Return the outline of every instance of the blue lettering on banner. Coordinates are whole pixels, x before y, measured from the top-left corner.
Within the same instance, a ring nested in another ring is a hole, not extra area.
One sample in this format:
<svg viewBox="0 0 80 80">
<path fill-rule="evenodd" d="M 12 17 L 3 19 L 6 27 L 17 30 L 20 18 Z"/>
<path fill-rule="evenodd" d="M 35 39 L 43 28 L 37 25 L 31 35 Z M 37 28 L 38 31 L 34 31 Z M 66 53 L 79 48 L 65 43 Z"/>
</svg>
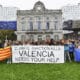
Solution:
<svg viewBox="0 0 80 80">
<path fill-rule="evenodd" d="M 0 21 L 0 29 L 3 30 L 16 30 L 17 26 L 17 21 Z"/>
</svg>

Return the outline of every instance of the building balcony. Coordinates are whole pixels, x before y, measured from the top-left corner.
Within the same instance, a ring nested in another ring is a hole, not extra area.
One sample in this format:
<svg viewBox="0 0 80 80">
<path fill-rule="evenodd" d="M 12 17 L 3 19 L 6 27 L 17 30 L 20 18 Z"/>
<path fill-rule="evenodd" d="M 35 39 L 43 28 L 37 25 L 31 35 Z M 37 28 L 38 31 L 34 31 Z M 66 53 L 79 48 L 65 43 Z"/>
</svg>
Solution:
<svg viewBox="0 0 80 80">
<path fill-rule="evenodd" d="M 16 31 L 16 33 L 21 34 L 50 34 L 48 33 L 53 34 L 55 32 L 62 32 L 62 30 L 58 30 L 50 29 L 49 30 L 43 29 L 39 30 L 35 29 L 34 30 L 30 30 L 20 31 Z"/>
</svg>

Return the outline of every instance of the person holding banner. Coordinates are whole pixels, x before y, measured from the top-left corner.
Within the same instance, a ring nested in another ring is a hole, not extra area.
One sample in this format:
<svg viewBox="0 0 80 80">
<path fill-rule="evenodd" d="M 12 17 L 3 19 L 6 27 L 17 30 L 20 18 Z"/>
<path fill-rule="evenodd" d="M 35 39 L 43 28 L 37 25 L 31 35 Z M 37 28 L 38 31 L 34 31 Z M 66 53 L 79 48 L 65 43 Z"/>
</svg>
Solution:
<svg viewBox="0 0 80 80">
<path fill-rule="evenodd" d="M 8 45 L 8 40 L 5 40 L 4 45 L 4 47 L 7 47 Z"/>
<path fill-rule="evenodd" d="M 74 41 L 69 41 L 69 52 L 71 60 L 75 59 L 74 58 L 74 50 L 75 46 Z"/>
<path fill-rule="evenodd" d="M 67 40 L 65 40 L 64 45 L 64 58 L 66 62 L 67 58 L 68 58 L 68 59 L 71 63 L 71 60 L 69 52 L 69 41 Z"/>
<path fill-rule="evenodd" d="M 5 39 L 4 48 L 8 47 L 12 45 L 12 42 L 9 40 L 10 41 L 6 40 Z M 7 63 L 11 63 L 11 57 L 9 58 L 7 58 Z"/>
</svg>

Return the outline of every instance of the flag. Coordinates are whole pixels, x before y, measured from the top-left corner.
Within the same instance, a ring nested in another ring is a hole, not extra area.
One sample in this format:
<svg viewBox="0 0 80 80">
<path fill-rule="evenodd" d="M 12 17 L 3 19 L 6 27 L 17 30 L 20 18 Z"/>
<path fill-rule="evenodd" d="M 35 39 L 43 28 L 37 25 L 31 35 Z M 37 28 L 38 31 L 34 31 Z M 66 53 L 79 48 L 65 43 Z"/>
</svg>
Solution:
<svg viewBox="0 0 80 80">
<path fill-rule="evenodd" d="M 10 47 L 1 48 L 0 51 L 0 61 L 7 59 L 11 57 L 11 47 L 9 46 Z"/>
<path fill-rule="evenodd" d="M 80 62 L 80 49 L 76 48 L 74 51 L 74 60 L 78 62 Z"/>
</svg>

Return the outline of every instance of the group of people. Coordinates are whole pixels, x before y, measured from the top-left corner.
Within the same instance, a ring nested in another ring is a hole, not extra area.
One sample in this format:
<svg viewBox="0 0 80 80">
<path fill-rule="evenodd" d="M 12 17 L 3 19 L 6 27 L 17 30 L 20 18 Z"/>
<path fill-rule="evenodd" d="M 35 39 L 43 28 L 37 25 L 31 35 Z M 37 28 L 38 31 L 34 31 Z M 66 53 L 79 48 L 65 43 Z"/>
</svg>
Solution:
<svg viewBox="0 0 80 80">
<path fill-rule="evenodd" d="M 33 41 L 29 40 L 25 41 L 16 41 L 18 40 L 15 41 L 7 40 L 2 44 L 3 46 L 4 47 L 12 45 L 29 45 L 27 44 L 34 45 L 64 45 L 66 41 L 67 41 L 69 40 L 64 40 L 64 39 L 57 41 L 53 39 L 48 39 L 50 40 L 45 40 L 37 41 Z"/>
<path fill-rule="evenodd" d="M 5 40 L 5 42 L 0 44 L 0 47 L 4 47 L 14 45 L 62 45 L 63 44 L 61 40 L 60 41 L 56 41 L 52 39 L 48 40 L 46 40 L 36 41 L 26 40 L 28 41 L 19 41 L 15 40 L 17 41 Z"/>
<path fill-rule="evenodd" d="M 7 40 L 3 43 L 5 44 L 1 44 L 0 45 L 2 47 L 1 45 L 3 45 L 3 47 L 5 47 L 15 45 L 60 45 L 64 46 L 64 51 L 65 55 L 64 53 L 65 58 L 64 56 L 66 62 L 66 60 L 67 60 L 71 61 L 70 62 L 74 60 L 74 49 L 76 48 L 80 48 L 80 40 L 73 40 L 69 39 L 67 40 L 63 39 L 58 41 L 56 41 L 52 39 L 47 39 L 49 40 L 35 41 L 29 41 L 31 40 L 20 42 L 22 41 L 15 41 Z"/>
</svg>

